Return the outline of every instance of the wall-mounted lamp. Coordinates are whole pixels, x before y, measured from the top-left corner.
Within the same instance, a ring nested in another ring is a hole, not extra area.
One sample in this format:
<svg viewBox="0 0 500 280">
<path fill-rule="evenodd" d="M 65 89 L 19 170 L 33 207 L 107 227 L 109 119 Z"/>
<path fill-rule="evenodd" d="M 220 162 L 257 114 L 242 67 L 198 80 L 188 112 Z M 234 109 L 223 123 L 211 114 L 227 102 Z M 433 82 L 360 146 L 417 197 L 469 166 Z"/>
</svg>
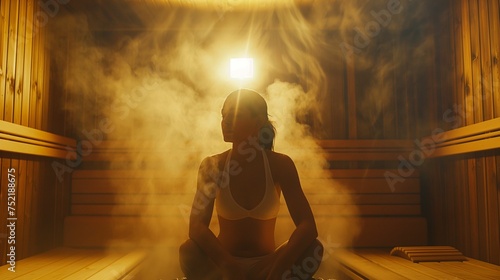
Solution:
<svg viewBox="0 0 500 280">
<path fill-rule="evenodd" d="M 251 58 L 231 58 L 230 61 L 230 77 L 234 79 L 249 79 L 253 78 L 254 74 L 253 72 L 254 70 L 253 59 Z"/>
</svg>

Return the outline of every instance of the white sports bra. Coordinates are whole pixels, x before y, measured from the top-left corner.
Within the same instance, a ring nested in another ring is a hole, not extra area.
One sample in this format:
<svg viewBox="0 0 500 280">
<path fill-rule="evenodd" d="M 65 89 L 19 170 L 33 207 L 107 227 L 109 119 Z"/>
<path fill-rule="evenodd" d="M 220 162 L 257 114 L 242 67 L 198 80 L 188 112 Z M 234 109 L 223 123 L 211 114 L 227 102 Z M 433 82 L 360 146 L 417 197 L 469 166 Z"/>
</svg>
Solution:
<svg viewBox="0 0 500 280">
<path fill-rule="evenodd" d="M 249 210 L 244 208 L 235 201 L 231 193 L 229 181 L 230 176 L 228 171 L 231 154 L 231 149 L 227 156 L 224 168 L 223 176 L 226 176 L 224 185 L 218 184 L 216 195 L 215 204 L 218 215 L 227 220 L 238 220 L 246 218 L 251 218 L 261 220 L 267 220 L 276 218 L 280 207 L 280 195 L 275 186 L 271 173 L 267 156 L 263 149 L 262 152 L 264 164 L 266 183 L 266 190 L 263 198 L 257 206 Z"/>
</svg>

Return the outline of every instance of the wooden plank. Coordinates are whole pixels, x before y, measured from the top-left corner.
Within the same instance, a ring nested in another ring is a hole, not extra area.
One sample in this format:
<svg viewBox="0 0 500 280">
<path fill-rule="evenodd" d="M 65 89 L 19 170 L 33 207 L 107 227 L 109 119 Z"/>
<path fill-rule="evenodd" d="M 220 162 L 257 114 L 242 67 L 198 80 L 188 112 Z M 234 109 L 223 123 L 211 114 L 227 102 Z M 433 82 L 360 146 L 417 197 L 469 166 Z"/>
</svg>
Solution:
<svg viewBox="0 0 500 280">
<path fill-rule="evenodd" d="M 26 19 L 27 24 L 26 29 L 24 36 L 25 45 L 24 60 L 24 71 L 23 75 L 22 96 L 22 105 L 21 120 L 20 124 L 23 126 L 29 126 L 30 102 L 31 87 L 32 69 L 31 70 L 33 47 L 32 33 L 33 28 L 32 26 L 34 22 L 34 5 L 33 1 L 28 1 Z"/>
<path fill-rule="evenodd" d="M 30 188 L 28 180 L 27 167 L 27 160 L 19 160 L 19 167 L 17 171 L 19 179 L 18 177 L 20 186 L 18 190 L 18 195 L 17 208 L 21 211 L 18 217 L 18 224 L 17 231 L 16 235 L 18 236 L 19 244 L 20 245 L 17 249 L 17 252 L 20 258 L 26 257 L 26 250 L 27 252 L 26 245 L 27 243 L 25 239 L 26 222 L 25 215 L 26 203 L 25 205 L 27 192 L 29 192 Z"/>
<path fill-rule="evenodd" d="M 467 264 L 476 266 L 482 268 L 495 271 L 500 274 L 500 266 L 486 262 L 477 260 L 472 258 L 466 258 L 468 259 Z"/>
<path fill-rule="evenodd" d="M 37 35 L 32 38 L 32 59 L 30 68 L 32 73 L 31 78 L 31 82 L 29 90 L 30 90 L 30 114 L 28 124 L 29 122 L 29 127 L 34 128 L 38 128 L 36 123 L 37 114 L 36 116 L 37 100 L 39 95 L 38 74 L 39 63 L 40 49 L 40 37 L 38 32 Z M 40 11 L 40 6 L 36 5 L 34 8 L 34 12 L 35 14 Z"/>
<path fill-rule="evenodd" d="M 64 258 L 57 259 L 55 262 L 51 262 L 50 265 L 46 265 L 37 269 L 37 270 L 32 271 L 28 274 L 23 275 L 16 278 L 20 280 L 23 279 L 29 280 L 42 278 L 48 274 L 52 273 L 62 267 L 64 267 L 81 260 L 84 256 L 76 254 L 74 254 L 67 256 L 63 256 Z M 50 278 L 53 279 L 55 278 Z"/>
<path fill-rule="evenodd" d="M 468 215 L 470 223 L 471 241 L 471 253 L 467 255 L 475 258 L 479 258 L 479 234 L 478 215 L 477 211 L 478 207 L 477 186 L 475 169 L 476 169 L 476 159 L 467 159 L 467 168 L 466 172 L 468 173 L 468 187 L 469 211 Z"/>
<path fill-rule="evenodd" d="M 140 204 L 144 205 L 146 204 L 150 205 L 159 204 L 170 204 L 174 203 L 178 204 L 183 202 L 191 204 L 194 196 L 194 192 L 191 193 L 179 194 L 126 194 L 122 195 L 106 194 L 75 194 L 71 196 L 71 200 L 72 204 L 92 204 L 96 205 L 103 204 Z"/>
<path fill-rule="evenodd" d="M 469 110 L 473 110 L 471 113 L 473 117 L 472 123 L 478 123 L 484 121 L 483 112 L 483 104 L 481 96 L 483 89 L 481 82 L 482 75 L 481 74 L 481 56 L 486 54 L 481 54 L 480 43 L 480 34 L 481 32 L 479 24 L 479 20 L 478 1 L 469 1 L 470 27 L 471 49 L 471 53 L 472 59 L 471 64 L 472 76 L 471 85 L 472 87 L 471 94 L 468 99 L 470 102 L 471 107 L 465 107 Z"/>
<path fill-rule="evenodd" d="M 390 271 L 402 275 L 408 279 L 422 280 L 427 279 L 438 279 L 437 277 L 433 277 L 419 271 L 411 269 L 407 266 L 403 265 L 395 260 L 397 257 L 388 256 L 387 258 L 382 256 L 388 253 L 384 252 L 380 252 L 379 250 L 356 250 L 356 254 L 377 264 L 385 268 Z M 388 257 L 392 257 L 390 260 Z"/>
<path fill-rule="evenodd" d="M 328 138 L 337 139 L 348 139 L 348 113 L 347 88 L 345 84 L 346 67 L 345 63 L 338 63 L 333 61 L 329 63 L 331 71 L 328 76 L 328 83 L 330 95 L 331 111 L 332 135 Z"/>
<path fill-rule="evenodd" d="M 194 190 L 194 184 L 185 184 L 187 183 L 184 178 L 177 179 L 175 178 L 171 180 L 163 179 L 153 179 L 146 180 L 138 179 L 116 179 L 112 180 L 102 179 L 91 179 L 87 180 L 83 179 L 73 181 L 72 188 L 73 193 L 136 193 L 144 194 L 147 193 L 153 193 L 158 194 L 163 193 L 167 194 L 180 193 L 185 193 Z"/>
<path fill-rule="evenodd" d="M 123 257 L 124 253 L 118 251 L 110 250 L 112 251 L 107 250 L 106 252 L 102 252 L 104 256 L 97 261 L 83 266 L 78 270 L 73 271 L 69 278 L 76 279 L 87 279 L 102 270 L 111 265 L 122 257 Z M 87 250 L 89 249 L 84 249 Z"/>
<path fill-rule="evenodd" d="M 6 77 L 5 95 L 4 112 L 3 120 L 9 122 L 13 122 L 15 87 L 16 79 L 15 75 L 16 71 L 17 43 L 18 22 L 19 10 L 19 1 L 12 1 L 10 6 L 9 17 L 9 28 L 7 33 L 9 38 L 7 52 L 8 50 L 6 67 L 4 70 L 4 74 Z"/>
<path fill-rule="evenodd" d="M 71 211 L 71 215 L 96 215 L 107 216 L 111 215 L 124 216 L 138 216 L 142 215 L 149 216 L 163 216 L 182 215 L 179 211 L 180 203 L 158 205 L 154 204 L 150 205 L 146 204 L 124 205 L 125 204 L 72 204 Z M 349 215 L 372 216 L 417 216 L 421 214 L 420 205 L 359 205 L 353 209 L 344 205 L 311 205 L 312 211 L 316 217 L 323 216 Z M 289 216 L 288 210 L 283 204 L 280 211 L 280 216 Z"/>
<path fill-rule="evenodd" d="M 40 245 L 37 241 L 37 236 L 31 233 L 34 232 L 38 232 L 39 228 L 37 228 L 37 224 L 39 220 L 39 198 L 37 194 L 40 193 L 40 189 L 39 185 L 41 184 L 40 179 L 40 167 L 41 165 L 39 161 L 33 161 L 33 175 L 31 185 L 32 188 L 31 201 L 30 205 L 31 207 L 30 211 L 26 213 L 30 219 L 30 233 L 26 234 L 26 239 L 28 243 L 29 250 L 28 254 L 30 255 L 40 251 L 39 246 Z"/>
<path fill-rule="evenodd" d="M 13 123 L 20 124 L 21 120 L 22 101 L 24 78 L 23 74 L 24 72 L 25 42 L 24 37 L 26 30 L 26 19 L 27 5 L 26 1 L 19 2 L 18 15 L 18 28 L 16 36 L 17 40 L 17 48 L 15 61 L 16 65 L 15 71 L 14 94 Z"/>
<path fill-rule="evenodd" d="M 467 172 L 457 172 L 457 188 L 455 194 L 457 197 L 455 208 L 459 217 L 465 217 L 458 219 L 458 226 L 457 231 L 463 233 L 459 235 L 458 241 L 463 252 L 469 252 L 469 246 L 470 232 L 468 229 L 470 228 L 469 221 L 466 217 L 468 216 L 469 209 L 468 202 L 468 188 L 467 184 L 468 180 L 467 176 L 468 176 Z M 454 161 L 454 170 L 466 170 L 466 163 L 464 160 Z"/>
<path fill-rule="evenodd" d="M 463 11 L 462 13 L 463 6 L 462 1 L 450 1 L 453 6 L 453 24 L 454 28 L 451 31 L 455 38 L 452 44 L 456 49 L 454 60 L 454 69 L 453 67 L 455 81 L 454 85 L 455 95 L 449 106 L 456 106 L 452 108 L 454 115 L 450 123 L 452 129 L 464 126 L 465 124 L 465 112 L 462 112 L 466 93 L 465 66 L 464 53 L 466 52 L 464 42 L 464 38 L 466 31 L 466 26 L 464 26 Z"/>
<path fill-rule="evenodd" d="M 453 275 L 454 277 L 458 277 L 464 279 L 490 280 L 495 278 L 485 277 L 477 274 L 476 272 L 468 271 L 466 267 L 462 266 L 455 265 L 462 262 L 421 262 L 420 265 L 440 271 L 446 273 Z"/>
<path fill-rule="evenodd" d="M 354 252 L 350 252 L 346 250 L 338 250 L 335 255 L 336 260 L 340 263 L 350 268 L 368 279 L 408 279 L 400 274 L 399 274 L 386 269 L 378 264 L 371 261 L 358 255 Z"/>
<path fill-rule="evenodd" d="M 413 178 L 403 178 L 402 182 L 396 184 L 391 189 L 391 187 L 386 179 L 371 178 L 369 179 L 350 179 L 336 179 L 332 181 L 326 181 L 323 179 L 315 179 L 303 180 L 304 189 L 307 190 L 308 184 L 315 186 L 326 186 L 322 190 L 325 194 L 342 192 L 349 193 L 377 194 L 384 193 L 420 193 L 420 183 L 419 179 Z"/>
<path fill-rule="evenodd" d="M 399 171 L 396 169 L 331 169 L 327 172 L 331 178 L 337 179 L 344 178 L 385 178 L 388 171 L 394 174 L 399 174 Z M 420 174 L 419 170 L 415 169 L 416 170 L 404 178 L 419 178 Z"/>
<path fill-rule="evenodd" d="M 65 266 L 57 266 L 55 270 L 37 279 L 44 279 L 48 280 L 59 279 L 73 278 L 74 279 L 84 279 L 77 273 L 81 270 L 97 262 L 104 262 L 107 254 L 105 252 L 98 250 L 91 250 L 87 251 L 82 251 L 77 253 L 82 257 L 79 260 Z"/>
<path fill-rule="evenodd" d="M 487 223 L 489 242 L 488 260 L 500 264 L 500 250 L 496 250 L 495 248 L 500 248 L 500 227 L 498 226 L 500 223 L 500 201 L 497 196 L 497 178 L 493 175 L 496 174 L 497 164 L 500 164 L 496 162 L 494 156 L 488 156 L 486 159 L 486 167 L 484 171 L 484 178 L 486 190 L 485 193 L 485 204 L 487 216 Z"/>
<path fill-rule="evenodd" d="M 492 72 L 492 66 L 493 58 L 491 48 L 490 28 L 489 9 L 491 5 L 489 1 L 478 1 L 479 27 L 480 49 L 481 56 L 480 62 L 481 74 L 476 78 L 481 87 L 481 92 L 477 92 L 480 96 L 476 98 L 483 108 L 483 120 L 494 119 L 493 108 L 493 100 L 492 93 L 493 87 L 491 74 Z"/>
<path fill-rule="evenodd" d="M 346 77 L 347 83 L 346 87 L 347 91 L 347 107 L 348 135 L 348 139 L 357 139 L 357 130 L 358 126 L 357 121 L 357 108 L 356 95 L 355 76 L 356 78 L 355 63 L 356 57 L 346 60 Z"/>
<path fill-rule="evenodd" d="M 179 193 L 185 193 L 193 190 L 192 185 L 182 179 L 174 180 L 151 179 L 146 181 L 139 179 L 116 179 L 112 180 L 100 179 L 80 179 L 73 181 L 72 190 L 73 194 L 80 193 L 141 193 Z M 303 187 L 306 191 L 309 185 L 316 186 L 326 186 L 322 190 L 325 194 L 329 194 L 342 192 L 349 193 L 377 194 L 382 193 L 420 193 L 420 183 L 418 179 L 412 178 L 405 179 L 403 183 L 398 184 L 392 190 L 385 179 L 373 179 L 339 179 L 334 181 L 322 179 L 315 179 L 303 180 Z"/>
<path fill-rule="evenodd" d="M 486 277 L 488 277 L 491 279 L 497 279 L 500 275 L 500 268 L 498 267 L 495 269 L 491 269 L 485 266 L 481 265 L 477 265 L 477 263 L 472 263 L 468 261 L 466 261 L 460 264 L 460 265 L 464 270 L 469 271 L 473 271 L 479 275 Z"/>
<path fill-rule="evenodd" d="M 43 43 L 42 47 L 43 53 L 43 65 L 41 76 L 42 85 L 43 91 L 42 95 L 40 99 L 41 103 L 40 108 L 41 112 L 40 117 L 40 129 L 45 131 L 49 129 L 50 123 L 49 112 L 51 97 L 52 93 L 50 89 L 50 65 L 51 61 L 48 49 L 50 43 L 48 37 L 48 32 L 46 27 L 40 32 L 43 37 Z"/>
<path fill-rule="evenodd" d="M 20 260 L 16 262 L 16 273 L 7 270 L 8 265 L 0 266 L 0 279 L 14 279 L 18 277 L 26 275 L 32 272 L 47 266 L 51 265 L 59 259 L 73 254 L 77 251 L 77 249 L 65 248 L 57 248 L 52 250 L 39 254 L 30 257 L 26 259 Z"/>
<path fill-rule="evenodd" d="M 147 253 L 140 251 L 130 253 L 116 261 L 106 268 L 88 278 L 90 280 L 101 280 L 99 279 L 105 280 L 109 279 L 110 275 L 117 276 L 124 275 L 139 264 L 146 256 Z"/>
<path fill-rule="evenodd" d="M 28 256 L 32 250 L 30 240 L 32 224 L 34 221 L 31 216 L 33 196 L 34 195 L 33 190 L 33 182 L 35 181 L 34 176 L 35 172 L 34 167 L 34 161 L 28 160 L 26 167 L 26 187 L 24 201 L 24 226 L 23 239 L 25 240 L 26 244 L 24 251 L 22 252 L 24 256 Z"/>
<path fill-rule="evenodd" d="M 488 219 L 486 209 L 487 211 L 487 202 L 486 195 L 487 191 L 486 180 L 487 182 L 485 171 L 485 157 L 476 158 L 476 165 L 475 172 L 477 191 L 477 207 L 478 205 L 476 216 L 479 229 L 478 231 L 479 239 L 478 241 L 480 248 L 490 248 L 487 221 Z M 479 249 L 479 259 L 488 259 L 488 250 L 483 250 Z"/>
<path fill-rule="evenodd" d="M 169 170 L 109 170 L 75 170 L 72 176 L 73 180 L 86 179 L 146 179 L 157 178 L 172 179 L 172 174 L 170 174 Z M 197 172 L 197 168 L 190 171 L 196 176 Z M 174 180 L 179 180 L 183 177 L 179 177 Z"/>
<path fill-rule="evenodd" d="M 194 196 L 194 192 L 189 193 L 169 194 L 87 194 L 73 194 L 71 197 L 72 204 L 147 204 L 167 204 L 174 200 L 176 203 L 185 202 L 191 202 Z M 338 194 L 325 196 L 323 193 L 305 193 L 310 204 L 334 205 L 355 204 L 386 205 L 384 204 L 406 204 L 415 205 L 420 204 L 421 197 L 420 194 L 359 194 L 354 195 Z"/>
<path fill-rule="evenodd" d="M 39 29 L 37 34 L 38 40 L 37 52 L 39 53 L 37 58 L 38 60 L 37 68 L 35 68 L 36 74 L 35 80 L 37 84 L 37 96 L 35 106 L 35 129 L 43 130 L 47 129 L 43 126 L 44 118 L 44 112 L 43 108 L 46 94 L 45 90 L 47 90 L 45 86 L 47 81 L 44 80 L 45 67 L 46 60 L 45 62 L 46 49 L 45 51 L 46 28 Z"/>
<path fill-rule="evenodd" d="M 2 150 L 17 153 L 37 155 L 67 159 L 65 158 L 73 153 L 76 146 L 76 140 L 58 135 L 20 125 L 2 121 L 0 121 L 0 141 Z M 66 148 L 73 148 L 73 151 L 69 150 Z"/>
<path fill-rule="evenodd" d="M 140 250 L 130 251 L 83 249 L 76 249 L 65 247 L 51 250 L 17 262 L 16 272 L 13 273 L 7 270 L 7 266 L 0 267 L 0 279 L 64 279 L 68 278 L 77 279 L 87 279 L 93 277 L 99 277 L 106 274 L 108 280 L 111 275 L 116 279 L 121 279 L 126 273 L 134 268 L 145 257 L 145 252 Z"/>
<path fill-rule="evenodd" d="M 7 67 L 8 49 L 10 36 L 4 35 L 0 37 L 0 70 L 2 75 L 0 75 L 0 120 L 4 120 L 4 116 L 6 100 L 7 90 L 7 77 L 6 73 Z M 0 28 L 1 34 L 9 34 L 10 12 L 10 5 L 12 1 L 0 1 Z"/>
<path fill-rule="evenodd" d="M 498 0 L 489 1 L 490 6 L 489 9 L 490 30 L 491 48 L 490 46 L 492 63 L 491 76 L 493 86 L 492 87 L 492 102 L 494 107 L 493 111 L 494 117 L 500 117 L 500 39 L 498 35 L 500 32 L 500 5 Z"/>
<path fill-rule="evenodd" d="M 471 42 L 471 31 L 470 14 L 469 1 L 461 1 L 462 6 L 461 9 L 462 13 L 461 17 L 462 25 L 462 37 L 463 41 L 461 43 L 463 47 L 463 52 L 464 74 L 463 78 L 464 80 L 464 99 L 458 104 L 463 104 L 465 109 L 465 118 L 461 125 L 469 125 L 474 123 L 473 97 L 472 70 L 472 63 Z"/>
<path fill-rule="evenodd" d="M 389 262 L 398 264 L 399 266 L 404 267 L 409 270 L 414 271 L 426 275 L 426 277 L 430 277 L 433 279 L 457 279 L 457 280 L 461 279 L 445 272 L 444 272 L 423 266 L 418 263 L 414 263 L 410 261 L 395 256 L 391 256 L 387 253 L 380 253 L 376 255 L 380 258 L 377 260 L 381 261 L 380 259 L 384 259 Z M 363 249 L 358 252 L 370 252 L 368 253 L 374 252 L 375 255 L 378 250 Z"/>
<path fill-rule="evenodd" d="M 172 178 L 173 175 L 167 170 L 109 170 L 80 170 L 82 169 L 73 171 L 72 177 L 74 180 L 85 179 L 101 179 L 105 178 L 110 179 L 122 179 L 127 178 L 136 179 L 141 178 L 145 179 L 156 178 Z M 332 178 L 336 179 L 345 178 L 360 179 L 367 178 L 365 179 L 376 178 L 385 178 L 387 172 L 398 174 L 398 169 L 329 169 L 320 174 L 314 174 L 315 178 Z M 419 178 L 420 176 L 419 170 L 415 170 L 408 178 Z M 199 170 L 192 168 L 194 169 L 188 171 L 196 175 Z M 309 175 L 305 173 L 304 175 Z M 306 177 L 301 177 L 305 179 Z"/>
</svg>

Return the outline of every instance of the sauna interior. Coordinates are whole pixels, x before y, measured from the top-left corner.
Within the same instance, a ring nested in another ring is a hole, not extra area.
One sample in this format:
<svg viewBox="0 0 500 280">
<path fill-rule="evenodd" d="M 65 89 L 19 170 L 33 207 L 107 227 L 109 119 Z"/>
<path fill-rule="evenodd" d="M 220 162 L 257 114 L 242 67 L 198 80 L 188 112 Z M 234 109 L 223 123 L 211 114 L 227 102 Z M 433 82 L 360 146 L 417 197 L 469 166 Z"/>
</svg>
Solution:
<svg viewBox="0 0 500 280">
<path fill-rule="evenodd" d="M 196 185 L 197 169 L 203 158 L 229 148 L 220 133 L 220 109 L 226 95 L 237 88 L 252 88 L 262 93 L 268 102 L 270 116 L 277 129 L 275 150 L 290 155 L 297 165 L 304 191 L 315 215 L 319 236 L 326 248 L 316 278 L 331 279 L 500 279 L 500 0 L 376 0 L 330 1 L 198 0 L 0 0 L 0 42 L 0 279 L 182 279 L 178 262 L 178 246 L 187 239 L 188 217 Z M 232 79 L 229 74 L 230 58 L 253 58 L 253 77 L 246 79 Z M 293 225 L 283 201 L 277 223 L 276 238 L 278 244 L 288 239 Z M 426 261 L 414 261 L 410 253 L 390 254 L 396 246 L 419 251 Z M 211 228 L 217 233 L 217 218 L 214 213 Z M 449 256 L 461 255 L 462 260 L 449 260 Z"/>
</svg>

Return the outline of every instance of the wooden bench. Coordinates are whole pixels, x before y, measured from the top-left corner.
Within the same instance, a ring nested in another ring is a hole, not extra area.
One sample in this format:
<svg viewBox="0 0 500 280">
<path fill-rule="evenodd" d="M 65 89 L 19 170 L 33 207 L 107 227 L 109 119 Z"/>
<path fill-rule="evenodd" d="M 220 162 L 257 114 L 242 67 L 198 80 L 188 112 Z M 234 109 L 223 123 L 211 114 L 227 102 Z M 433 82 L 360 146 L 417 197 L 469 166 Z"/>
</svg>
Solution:
<svg viewBox="0 0 500 280">
<path fill-rule="evenodd" d="M 76 140 L 66 137 L 32 128 L 0 120 L 0 151 L 22 154 L 32 155 L 63 159 L 76 157 Z"/>
<path fill-rule="evenodd" d="M 146 250 L 113 250 L 91 249 L 78 249 L 66 247 L 61 247 L 15 262 L 15 272 L 9 270 L 10 264 L 4 265 L 0 267 L 0 279 L 24 279 L 28 280 L 35 279 L 92 279 L 96 280 L 101 279 L 127 279 L 127 276 L 132 275 L 137 266 L 146 258 Z"/>
<path fill-rule="evenodd" d="M 419 280 L 452 279 L 499 279 L 500 275 L 500 266 L 495 265 L 469 258 L 465 261 L 422 262 L 416 263 L 400 257 L 389 255 L 390 249 L 358 249 L 353 251 L 345 250 L 338 250 L 332 255 L 335 260 L 338 274 L 336 279 L 379 279 L 388 280 L 411 279 Z"/>
<path fill-rule="evenodd" d="M 83 167 L 72 174 L 71 213 L 65 220 L 64 245 L 83 248 L 100 247 L 130 247 L 138 244 L 155 247 L 159 245 L 172 256 L 176 256 L 178 245 L 187 238 L 188 217 L 195 189 L 198 160 L 175 177 L 175 172 L 158 169 L 158 164 L 146 165 L 157 160 L 161 161 L 162 153 L 154 149 L 154 143 L 140 143 L 113 141 L 104 141 L 93 148 L 92 153 L 85 157 Z M 320 151 L 331 164 L 331 168 L 320 172 L 300 172 L 303 186 L 316 218 L 320 235 L 325 243 L 361 247 L 386 247 L 408 245 L 425 245 L 427 241 L 426 220 L 422 216 L 419 172 L 415 171 L 396 188 L 391 189 L 385 177 L 386 171 L 398 173 L 398 155 L 406 155 L 412 150 L 412 142 L 401 140 L 376 141 L 370 140 L 329 140 L 320 142 Z M 293 229 L 293 223 L 283 203 L 279 214 L 276 237 L 278 243 L 286 240 Z M 131 168 L 129 154 L 143 156 L 146 168 Z M 174 275 L 180 275 L 177 258 L 167 260 Z M 211 226 L 217 234 L 217 221 L 215 214 Z M 363 167 L 375 163 L 371 168 Z"/>
</svg>

